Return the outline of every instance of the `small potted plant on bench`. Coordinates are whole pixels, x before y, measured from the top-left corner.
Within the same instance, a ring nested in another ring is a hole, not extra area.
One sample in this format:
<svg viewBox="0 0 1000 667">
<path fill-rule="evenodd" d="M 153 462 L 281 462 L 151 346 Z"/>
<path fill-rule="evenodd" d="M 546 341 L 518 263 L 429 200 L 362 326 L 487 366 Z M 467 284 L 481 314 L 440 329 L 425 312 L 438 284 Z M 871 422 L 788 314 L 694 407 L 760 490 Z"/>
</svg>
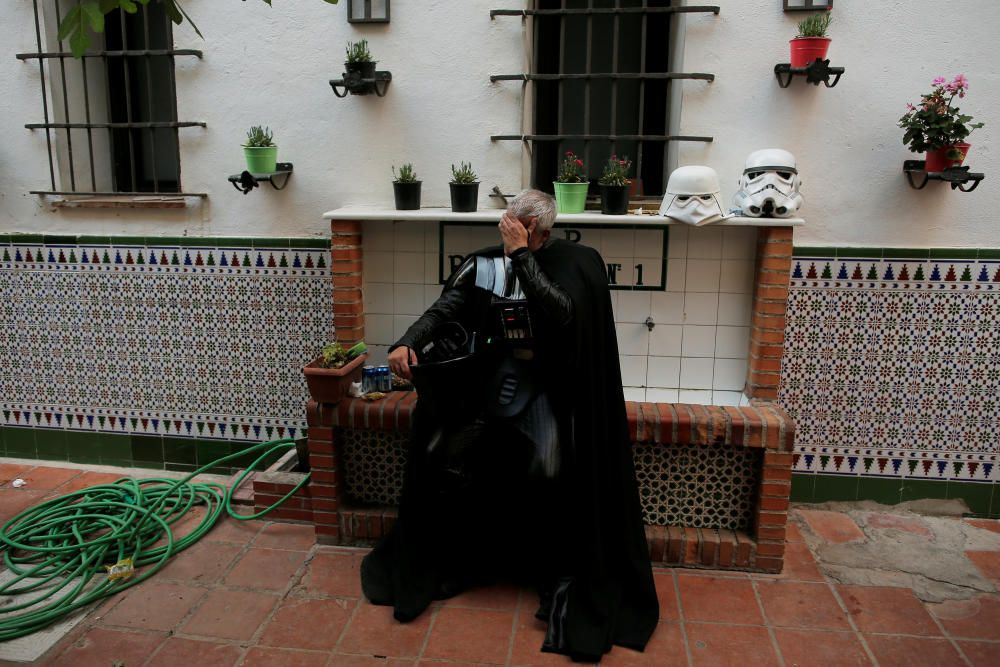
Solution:
<svg viewBox="0 0 1000 667">
<path fill-rule="evenodd" d="M 348 75 L 356 74 L 362 79 L 374 79 L 376 62 L 369 51 L 367 40 L 363 39 L 357 42 L 348 42 L 346 50 L 346 56 L 345 69 Z"/>
<path fill-rule="evenodd" d="M 258 125 L 251 127 L 247 134 L 247 141 L 243 146 L 248 171 L 252 174 L 272 173 L 276 171 L 277 147 L 273 142 L 273 134 L 268 127 L 262 127 Z"/>
<path fill-rule="evenodd" d="M 585 208 L 589 184 L 583 161 L 571 151 L 566 151 L 554 187 L 555 196 L 559 213 L 582 213 Z"/>
<path fill-rule="evenodd" d="M 806 68 L 817 59 L 825 60 L 831 40 L 826 34 L 832 19 L 832 15 L 829 10 L 823 13 L 809 16 L 798 24 L 799 34 L 790 41 L 790 59 L 792 68 Z"/>
<path fill-rule="evenodd" d="M 401 165 L 398 174 L 395 167 L 392 168 L 394 177 L 393 183 L 395 204 L 396 210 L 416 210 L 420 208 L 421 185 L 411 163 Z"/>
<path fill-rule="evenodd" d="M 913 153 L 925 153 L 925 171 L 930 172 L 940 172 L 952 166 L 961 166 L 971 145 L 964 141 L 973 130 L 983 127 L 983 123 L 972 123 L 972 117 L 961 113 L 958 107 L 953 106 L 955 97 L 964 98 L 968 88 L 968 80 L 962 73 L 949 82 L 943 77 L 936 77 L 932 83 L 933 89 L 929 94 L 922 95 L 919 105 L 907 104 L 908 111 L 899 121 L 899 126 L 905 130 L 903 141 Z"/>
<path fill-rule="evenodd" d="M 333 342 L 323 348 L 319 356 L 303 368 L 310 396 L 318 403 L 339 403 L 348 393 L 351 383 L 361 381 L 364 362 L 367 358 L 367 347 L 363 341 L 346 350 L 339 342 Z"/>
<path fill-rule="evenodd" d="M 604 167 L 599 183 L 601 191 L 602 214 L 611 215 L 623 215 L 628 213 L 628 189 L 631 181 L 627 176 L 632 163 L 627 156 L 620 160 L 617 155 L 612 155 Z"/>
<path fill-rule="evenodd" d="M 450 182 L 451 204 L 453 212 L 475 212 L 477 208 L 479 184 L 476 173 L 472 170 L 471 163 L 462 162 L 457 170 L 452 163 L 452 178 Z"/>
</svg>

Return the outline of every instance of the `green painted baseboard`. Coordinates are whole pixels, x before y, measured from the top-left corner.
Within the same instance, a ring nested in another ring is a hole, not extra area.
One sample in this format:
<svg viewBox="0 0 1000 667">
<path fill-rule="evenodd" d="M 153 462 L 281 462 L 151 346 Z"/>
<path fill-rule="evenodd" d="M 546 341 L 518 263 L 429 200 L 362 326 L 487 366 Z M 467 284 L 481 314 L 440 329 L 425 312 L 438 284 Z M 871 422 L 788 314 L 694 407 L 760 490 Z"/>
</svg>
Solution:
<svg viewBox="0 0 1000 667">
<path fill-rule="evenodd" d="M 793 474 L 791 496 L 792 502 L 816 502 L 870 500 L 889 505 L 917 499 L 962 499 L 968 506 L 971 515 L 1000 518 L 1000 485 L 993 483 L 962 482 L 900 478 L 805 474 Z"/>
</svg>

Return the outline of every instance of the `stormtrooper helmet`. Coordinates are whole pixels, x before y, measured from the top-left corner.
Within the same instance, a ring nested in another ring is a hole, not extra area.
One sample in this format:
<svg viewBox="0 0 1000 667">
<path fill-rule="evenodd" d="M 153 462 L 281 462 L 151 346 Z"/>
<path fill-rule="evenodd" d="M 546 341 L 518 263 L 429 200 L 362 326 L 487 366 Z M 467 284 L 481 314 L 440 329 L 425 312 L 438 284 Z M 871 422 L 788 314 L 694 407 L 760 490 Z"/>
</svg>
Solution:
<svg viewBox="0 0 1000 667">
<path fill-rule="evenodd" d="M 673 171 L 669 178 L 666 192 L 658 214 L 692 225 L 703 225 L 719 221 L 726 217 L 719 200 L 720 188 L 718 178 L 714 169 L 704 166 L 683 166 Z"/>
<path fill-rule="evenodd" d="M 799 191 L 801 181 L 796 168 L 795 158 L 790 152 L 780 149 L 763 149 L 751 153 L 747 158 L 739 189 L 734 197 L 734 204 L 743 211 L 744 215 L 751 217 L 792 217 L 797 213 L 803 202 L 803 198 Z"/>
</svg>

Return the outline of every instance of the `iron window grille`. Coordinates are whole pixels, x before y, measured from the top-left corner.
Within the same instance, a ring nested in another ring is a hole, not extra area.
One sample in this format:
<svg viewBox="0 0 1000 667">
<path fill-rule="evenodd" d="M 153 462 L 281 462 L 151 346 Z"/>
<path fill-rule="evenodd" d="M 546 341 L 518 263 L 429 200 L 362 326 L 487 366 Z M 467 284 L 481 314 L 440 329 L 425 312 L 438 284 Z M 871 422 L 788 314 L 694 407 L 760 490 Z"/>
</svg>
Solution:
<svg viewBox="0 0 1000 667">
<path fill-rule="evenodd" d="M 713 81 L 715 74 L 672 72 L 669 63 L 671 17 L 681 13 L 719 13 L 719 6 L 673 6 L 672 0 L 535 0 L 531 9 L 492 9 L 491 18 L 509 15 L 532 19 L 531 73 L 492 75 L 490 81 L 522 81 L 522 88 L 532 83 L 532 134 L 495 134 L 492 141 L 522 141 L 531 155 L 531 185 L 551 192 L 562 154 L 569 149 L 583 158 L 591 180 L 597 180 L 608 157 L 613 154 L 632 158 L 640 195 L 651 197 L 661 196 L 666 187 L 668 144 L 679 141 L 711 142 L 713 137 L 670 133 L 670 83 L 681 79 Z"/>
<path fill-rule="evenodd" d="M 348 23 L 390 23 L 390 0 L 348 0 Z"/>
<path fill-rule="evenodd" d="M 158 2 L 140 6 L 137 13 L 112 12 L 106 16 L 103 49 L 87 51 L 80 59 L 74 58 L 56 34 L 67 6 L 66 0 L 32 0 L 37 52 L 15 54 L 20 61 L 38 61 L 44 122 L 25 124 L 26 129 L 45 131 L 51 189 L 30 190 L 31 194 L 42 195 L 140 196 L 158 194 L 205 198 L 208 194 L 185 192 L 181 188 L 178 128 L 205 127 L 205 122 L 178 121 L 174 59 L 178 56 L 202 57 L 202 51 L 173 48 L 172 24 Z M 56 46 L 54 51 L 46 51 L 46 43 Z"/>
<path fill-rule="evenodd" d="M 832 9 L 833 4 L 833 0 L 783 0 L 783 8 L 785 12 L 794 11 L 815 11 Z"/>
</svg>

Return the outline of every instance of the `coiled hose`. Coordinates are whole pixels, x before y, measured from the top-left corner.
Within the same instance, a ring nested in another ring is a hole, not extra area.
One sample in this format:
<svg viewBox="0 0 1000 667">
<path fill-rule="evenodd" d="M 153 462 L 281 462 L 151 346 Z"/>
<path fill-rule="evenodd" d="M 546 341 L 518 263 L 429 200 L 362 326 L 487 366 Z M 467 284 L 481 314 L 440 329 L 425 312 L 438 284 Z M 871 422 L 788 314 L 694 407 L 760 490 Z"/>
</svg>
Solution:
<svg viewBox="0 0 1000 667">
<path fill-rule="evenodd" d="M 0 642 L 28 635 L 62 619 L 68 613 L 142 582 L 163 568 L 172 556 L 195 543 L 211 529 L 224 510 L 236 520 L 258 519 L 276 508 L 308 482 L 309 475 L 272 506 L 254 514 L 237 514 L 232 507 L 232 495 L 246 477 L 271 455 L 295 447 L 294 439 L 284 439 L 261 443 L 208 463 L 179 480 L 159 478 L 122 478 L 111 484 L 97 485 L 54 498 L 17 514 L 0 528 L 0 549 L 6 569 L 15 576 L 0 586 Z M 262 452 L 229 488 L 216 483 L 193 483 L 192 478 L 225 462 Z M 205 505 L 205 515 L 191 532 L 176 539 L 172 528 L 190 509 Z M 131 571 L 125 559 L 131 559 L 132 576 L 118 577 L 111 569 Z M 12 596 L 29 596 L 27 601 Z"/>
</svg>

